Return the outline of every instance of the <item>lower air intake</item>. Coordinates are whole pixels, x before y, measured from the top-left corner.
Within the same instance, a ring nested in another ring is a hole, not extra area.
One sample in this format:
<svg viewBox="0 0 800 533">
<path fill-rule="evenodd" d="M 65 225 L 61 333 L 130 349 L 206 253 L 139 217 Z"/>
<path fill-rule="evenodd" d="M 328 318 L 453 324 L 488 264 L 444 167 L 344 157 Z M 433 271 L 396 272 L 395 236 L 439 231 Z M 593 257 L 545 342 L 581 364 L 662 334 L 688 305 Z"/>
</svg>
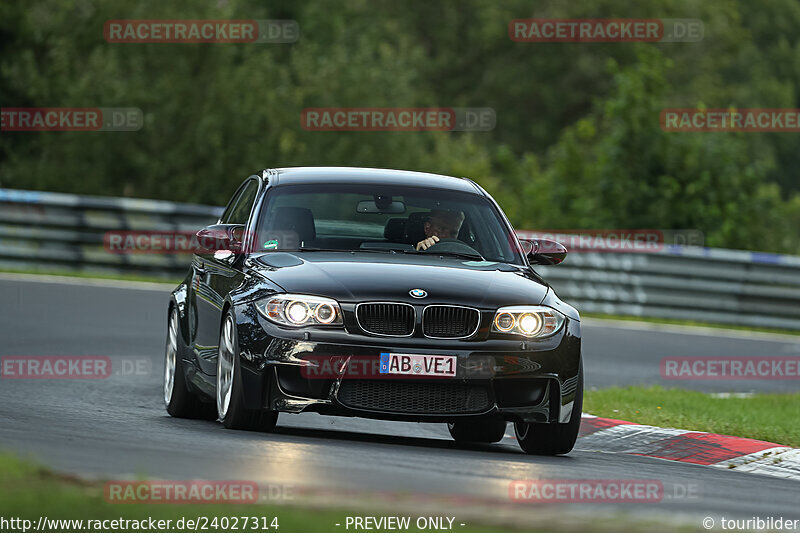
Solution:
<svg viewBox="0 0 800 533">
<path fill-rule="evenodd" d="M 482 386 L 457 383 L 427 383 L 369 380 L 343 380 L 340 386 L 337 397 L 340 403 L 348 407 L 359 409 L 400 413 L 427 414 L 455 414 L 484 412 L 490 408 L 489 396 L 486 388 Z"/>
</svg>

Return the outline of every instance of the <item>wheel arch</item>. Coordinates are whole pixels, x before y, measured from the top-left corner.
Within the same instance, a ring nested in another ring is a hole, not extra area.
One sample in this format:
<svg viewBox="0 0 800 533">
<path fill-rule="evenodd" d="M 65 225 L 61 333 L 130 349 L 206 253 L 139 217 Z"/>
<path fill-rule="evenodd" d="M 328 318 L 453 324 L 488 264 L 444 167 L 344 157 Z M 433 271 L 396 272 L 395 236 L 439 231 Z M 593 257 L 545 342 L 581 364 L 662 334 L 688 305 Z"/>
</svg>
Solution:
<svg viewBox="0 0 800 533">
<path fill-rule="evenodd" d="M 235 355 L 238 361 L 237 369 L 240 375 L 244 393 L 244 406 L 248 409 L 263 409 L 271 387 L 273 372 L 271 368 L 266 370 L 260 367 L 251 350 L 252 346 L 247 339 L 253 339 L 252 327 L 260 331 L 260 327 L 254 319 L 252 311 L 252 303 L 247 300 L 239 300 L 229 295 L 225 298 L 221 312 L 220 333 L 229 310 L 232 313 L 236 338 L 237 353 Z"/>
<path fill-rule="evenodd" d="M 181 336 L 184 346 L 189 346 L 192 340 L 191 329 L 189 321 L 189 310 L 190 300 L 188 296 L 188 288 L 187 281 L 185 280 L 171 292 L 168 308 L 167 321 L 173 309 L 177 309 Z"/>
</svg>

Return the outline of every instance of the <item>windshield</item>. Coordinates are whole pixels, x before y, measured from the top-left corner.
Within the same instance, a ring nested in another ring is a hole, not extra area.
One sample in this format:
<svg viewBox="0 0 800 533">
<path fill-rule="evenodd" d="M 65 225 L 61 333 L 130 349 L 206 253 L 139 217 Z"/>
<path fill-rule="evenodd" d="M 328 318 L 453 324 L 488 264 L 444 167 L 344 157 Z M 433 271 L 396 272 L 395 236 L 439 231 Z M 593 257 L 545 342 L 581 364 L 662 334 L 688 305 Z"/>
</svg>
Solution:
<svg viewBox="0 0 800 533">
<path fill-rule="evenodd" d="M 256 238 L 256 251 L 295 250 L 382 251 L 389 253 L 425 253 L 447 255 L 479 260 L 523 264 L 516 243 L 493 204 L 485 198 L 477 195 L 454 191 L 397 186 L 355 184 L 318 185 L 280 185 L 270 191 L 260 213 Z"/>
</svg>

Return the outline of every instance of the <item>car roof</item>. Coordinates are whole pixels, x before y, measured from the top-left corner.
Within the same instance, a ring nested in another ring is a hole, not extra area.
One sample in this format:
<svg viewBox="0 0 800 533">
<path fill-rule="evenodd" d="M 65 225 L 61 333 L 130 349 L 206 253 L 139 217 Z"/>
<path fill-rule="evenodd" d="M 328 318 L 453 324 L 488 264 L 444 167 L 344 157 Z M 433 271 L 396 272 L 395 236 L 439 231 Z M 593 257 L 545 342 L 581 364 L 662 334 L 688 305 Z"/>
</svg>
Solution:
<svg viewBox="0 0 800 533">
<path fill-rule="evenodd" d="M 474 194 L 483 195 L 483 191 L 473 182 L 468 179 L 429 173 L 404 170 L 351 167 L 294 167 L 290 168 L 277 168 L 271 180 L 273 185 L 306 184 L 361 184 L 378 183 L 390 185 L 401 185 L 460 191 Z"/>
</svg>

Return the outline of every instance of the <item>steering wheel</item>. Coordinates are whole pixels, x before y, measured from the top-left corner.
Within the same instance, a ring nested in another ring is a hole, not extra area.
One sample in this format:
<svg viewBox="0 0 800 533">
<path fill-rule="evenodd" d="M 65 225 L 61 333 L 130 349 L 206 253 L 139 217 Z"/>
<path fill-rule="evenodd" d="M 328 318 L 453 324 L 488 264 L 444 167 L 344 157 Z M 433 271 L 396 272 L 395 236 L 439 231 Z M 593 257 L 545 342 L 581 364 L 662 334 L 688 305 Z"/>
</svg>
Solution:
<svg viewBox="0 0 800 533">
<path fill-rule="evenodd" d="M 476 255 L 480 257 L 480 253 L 469 245 L 458 239 L 452 238 L 439 239 L 440 240 L 425 250 L 424 252 L 431 252 L 435 253 L 448 252 Z"/>
</svg>

